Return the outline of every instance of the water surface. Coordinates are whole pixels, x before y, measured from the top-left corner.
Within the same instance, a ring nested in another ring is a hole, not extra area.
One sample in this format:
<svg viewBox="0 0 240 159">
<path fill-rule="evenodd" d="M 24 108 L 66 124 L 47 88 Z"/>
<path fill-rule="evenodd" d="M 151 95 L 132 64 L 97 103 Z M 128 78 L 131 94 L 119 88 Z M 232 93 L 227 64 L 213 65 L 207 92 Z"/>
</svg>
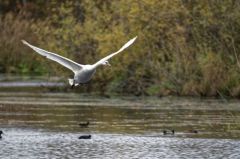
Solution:
<svg viewBox="0 0 240 159">
<path fill-rule="evenodd" d="M 239 127 L 240 113 L 239 100 L 233 100 L 229 101 L 212 99 L 180 98 L 171 97 L 165 98 L 142 97 L 144 98 L 129 97 L 107 98 L 69 93 L 44 93 L 12 92 L 2 92 L 0 95 L 0 127 L 5 133 L 0 141 L 1 145 L 0 152 L 0 158 L 109 158 L 216 158 L 239 158 L 240 142 L 240 131 Z M 78 137 L 85 134 L 91 134 L 93 139 L 87 140 L 79 140 Z M 81 128 L 78 124 L 87 121 L 91 122 L 88 128 Z M 161 131 L 173 129 L 177 132 L 173 135 L 171 134 L 165 135 Z M 191 133 L 192 130 L 197 130 L 199 133 Z"/>
<path fill-rule="evenodd" d="M 90 158 L 104 158 L 108 159 L 115 158 L 152 158 L 150 159 L 159 158 L 215 158 L 239 158 L 240 150 L 240 141 L 228 139 L 203 139 L 187 138 L 167 137 L 121 134 L 102 134 L 94 133 L 92 139 L 88 140 L 78 140 L 79 133 L 59 132 L 49 132 L 45 130 L 35 130 L 19 128 L 13 128 L 9 129 L 4 129 L 7 135 L 0 141 L 1 145 L 0 154 L 0 158 Z"/>
</svg>

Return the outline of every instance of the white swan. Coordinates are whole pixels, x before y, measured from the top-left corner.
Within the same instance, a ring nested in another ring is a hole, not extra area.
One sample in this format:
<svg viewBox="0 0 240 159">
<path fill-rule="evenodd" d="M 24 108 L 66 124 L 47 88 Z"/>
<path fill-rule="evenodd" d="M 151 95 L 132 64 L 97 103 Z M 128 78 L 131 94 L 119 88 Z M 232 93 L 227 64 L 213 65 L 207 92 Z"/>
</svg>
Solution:
<svg viewBox="0 0 240 159">
<path fill-rule="evenodd" d="M 30 44 L 24 40 L 22 40 L 23 44 L 27 45 L 28 46 L 41 55 L 47 58 L 57 62 L 62 65 L 71 70 L 74 72 L 74 77 L 73 79 L 69 79 L 69 83 L 72 87 L 77 86 L 77 85 L 86 83 L 90 80 L 92 76 L 95 72 L 97 67 L 101 65 L 106 65 L 110 66 L 109 62 L 108 61 L 110 58 L 121 52 L 128 47 L 136 40 L 137 36 L 136 37 L 130 40 L 117 51 L 103 58 L 94 64 L 90 65 L 90 64 L 85 65 L 79 64 L 71 60 L 56 54 L 51 52 L 49 52 L 34 46 Z"/>
</svg>

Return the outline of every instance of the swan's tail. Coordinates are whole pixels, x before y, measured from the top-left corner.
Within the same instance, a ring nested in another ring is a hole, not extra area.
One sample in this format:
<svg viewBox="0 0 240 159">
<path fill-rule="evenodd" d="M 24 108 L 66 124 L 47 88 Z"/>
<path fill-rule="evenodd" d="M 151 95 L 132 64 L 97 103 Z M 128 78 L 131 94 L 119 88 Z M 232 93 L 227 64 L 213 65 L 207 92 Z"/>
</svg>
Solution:
<svg viewBox="0 0 240 159">
<path fill-rule="evenodd" d="M 74 79 L 67 79 L 69 80 L 69 83 L 72 87 L 74 84 Z"/>
</svg>

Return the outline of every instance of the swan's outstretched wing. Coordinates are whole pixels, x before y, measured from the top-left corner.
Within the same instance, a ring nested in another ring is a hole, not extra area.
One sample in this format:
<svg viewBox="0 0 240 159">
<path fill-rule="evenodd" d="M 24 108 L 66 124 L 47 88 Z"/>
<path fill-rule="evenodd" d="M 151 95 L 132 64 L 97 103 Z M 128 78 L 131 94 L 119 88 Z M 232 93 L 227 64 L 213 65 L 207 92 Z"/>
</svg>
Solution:
<svg viewBox="0 0 240 159">
<path fill-rule="evenodd" d="M 78 71 L 78 70 L 82 69 L 82 67 L 83 65 L 77 63 L 71 60 L 61 56 L 54 53 L 50 52 L 47 51 L 34 46 L 30 44 L 24 40 L 22 40 L 23 44 L 27 45 L 28 46 L 41 55 L 47 58 L 57 62 L 62 65 L 71 70 L 74 72 Z"/>
<path fill-rule="evenodd" d="M 137 36 L 136 37 L 130 40 L 125 44 L 116 52 L 113 53 L 105 57 L 94 64 L 96 67 L 101 64 L 108 60 L 112 57 L 121 52 L 132 44 L 134 44 L 132 43 L 136 40 Z"/>
</svg>

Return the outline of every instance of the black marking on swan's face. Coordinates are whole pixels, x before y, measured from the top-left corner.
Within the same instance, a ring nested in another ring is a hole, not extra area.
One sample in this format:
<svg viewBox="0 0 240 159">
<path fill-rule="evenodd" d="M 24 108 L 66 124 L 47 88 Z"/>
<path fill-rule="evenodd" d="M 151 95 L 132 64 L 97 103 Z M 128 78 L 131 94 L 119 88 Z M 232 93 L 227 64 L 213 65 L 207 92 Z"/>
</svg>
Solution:
<svg viewBox="0 0 240 159">
<path fill-rule="evenodd" d="M 104 61 L 102 64 L 102 65 L 107 66 L 111 66 L 111 65 L 108 61 Z"/>
</svg>

